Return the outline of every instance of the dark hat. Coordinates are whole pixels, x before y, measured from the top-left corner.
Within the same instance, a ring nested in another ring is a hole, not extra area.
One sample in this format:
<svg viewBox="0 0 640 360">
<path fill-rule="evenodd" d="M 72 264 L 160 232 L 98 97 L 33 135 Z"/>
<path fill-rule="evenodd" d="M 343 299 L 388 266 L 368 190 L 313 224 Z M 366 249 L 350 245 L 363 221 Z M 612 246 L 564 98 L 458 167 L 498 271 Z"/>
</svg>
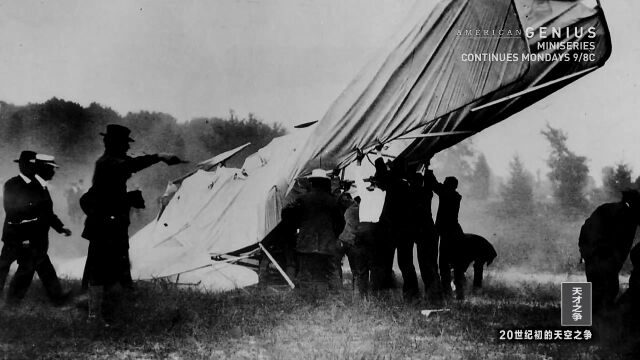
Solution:
<svg viewBox="0 0 640 360">
<path fill-rule="evenodd" d="M 622 191 L 622 201 L 629 203 L 630 206 L 636 207 L 640 206 L 640 192 L 637 191 L 639 190 L 631 189 L 627 189 Z"/>
<path fill-rule="evenodd" d="M 39 164 L 48 165 L 53 166 L 51 167 L 58 168 L 59 166 L 55 161 L 55 157 L 51 155 L 37 153 L 35 157 L 35 162 Z"/>
<path fill-rule="evenodd" d="M 450 176 L 446 177 L 443 183 L 445 185 L 450 187 L 454 189 L 456 189 L 459 183 L 457 178 L 453 176 Z"/>
<path fill-rule="evenodd" d="M 117 140 L 127 141 L 129 142 L 133 142 L 135 141 L 131 138 L 129 136 L 131 132 L 127 127 L 121 125 L 113 124 L 108 124 L 107 126 L 106 133 L 100 133 L 102 136 L 111 138 Z"/>
<path fill-rule="evenodd" d="M 31 163 L 35 163 L 36 153 L 36 152 L 28 150 L 26 150 L 21 152 L 19 159 L 14 160 L 14 162 L 21 163 L 25 163 L 29 162 Z"/>
</svg>

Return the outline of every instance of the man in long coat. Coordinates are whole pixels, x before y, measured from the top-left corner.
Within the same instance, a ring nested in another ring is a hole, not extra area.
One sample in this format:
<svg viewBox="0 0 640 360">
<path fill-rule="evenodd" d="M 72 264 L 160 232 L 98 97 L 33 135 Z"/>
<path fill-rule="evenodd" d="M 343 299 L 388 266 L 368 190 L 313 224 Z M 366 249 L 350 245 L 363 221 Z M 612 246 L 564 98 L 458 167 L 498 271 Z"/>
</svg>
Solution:
<svg viewBox="0 0 640 360">
<path fill-rule="evenodd" d="M 283 210 L 283 217 L 287 221 L 291 221 L 298 230 L 296 250 L 298 254 L 299 264 L 298 282 L 300 287 L 312 290 L 335 289 L 339 286 L 339 275 L 335 260 L 339 245 L 338 237 L 344 226 L 344 220 L 341 208 L 336 197 L 331 194 L 331 180 L 322 169 L 315 169 L 308 178 L 311 186 L 309 191 Z"/>
<path fill-rule="evenodd" d="M 102 297 L 102 313 L 104 320 L 108 322 L 112 320 L 114 308 L 119 301 L 115 290 L 118 283 L 124 288 L 133 288 L 130 270 L 128 229 L 130 222 L 129 215 L 131 207 L 143 207 L 143 201 L 139 192 L 127 192 L 127 180 L 135 173 L 161 161 L 171 165 L 182 162 L 176 156 L 169 154 L 157 154 L 132 157 L 126 154 L 134 140 L 130 138 L 130 130 L 122 125 L 108 124 L 106 133 L 102 133 L 105 150 L 104 154 L 97 160 L 92 181 L 92 186 L 81 200 L 81 205 L 87 216 L 82 236 L 90 241 L 85 269 L 85 273 L 90 287 L 90 315 L 99 308 L 96 297 Z"/>
<path fill-rule="evenodd" d="M 46 183 L 53 178 L 57 165 L 52 156 L 37 153 L 34 157 L 34 166 L 35 172 L 29 182 L 21 177 L 15 181 L 10 181 L 5 186 L 6 195 L 10 197 L 9 202 L 11 206 L 5 207 L 10 215 L 6 223 L 9 229 L 16 230 L 10 237 L 14 236 L 21 242 L 17 249 L 17 259 L 19 266 L 11 282 L 7 300 L 11 304 L 19 303 L 25 297 L 36 271 L 50 298 L 55 304 L 62 304 L 69 298 L 69 292 L 63 292 L 58 277 L 47 253 L 49 245 L 48 233 L 49 227 L 66 236 L 71 236 L 71 231 L 67 229 L 53 211 L 53 203 Z M 12 234 L 10 230 L 7 234 Z"/>
</svg>

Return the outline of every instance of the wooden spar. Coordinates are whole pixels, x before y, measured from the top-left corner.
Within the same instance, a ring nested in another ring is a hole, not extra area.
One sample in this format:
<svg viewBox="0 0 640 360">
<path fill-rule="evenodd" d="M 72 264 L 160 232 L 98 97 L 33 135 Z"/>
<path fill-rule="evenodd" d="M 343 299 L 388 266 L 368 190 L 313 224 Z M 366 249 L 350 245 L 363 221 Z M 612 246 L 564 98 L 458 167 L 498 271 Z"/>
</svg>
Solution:
<svg viewBox="0 0 640 360">
<path fill-rule="evenodd" d="M 258 243 L 259 246 L 264 252 L 272 263 L 280 273 L 287 282 L 291 288 L 292 289 L 296 288 L 295 287 L 295 286 L 289 277 L 275 260 L 272 256 L 261 243 Z"/>
</svg>

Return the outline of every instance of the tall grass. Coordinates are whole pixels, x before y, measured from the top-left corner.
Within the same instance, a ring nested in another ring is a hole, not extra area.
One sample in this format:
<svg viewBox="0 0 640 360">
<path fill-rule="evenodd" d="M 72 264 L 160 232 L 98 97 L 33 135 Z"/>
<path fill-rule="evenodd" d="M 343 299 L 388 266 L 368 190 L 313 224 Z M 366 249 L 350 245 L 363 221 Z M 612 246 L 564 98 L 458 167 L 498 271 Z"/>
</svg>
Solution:
<svg viewBox="0 0 640 360">
<path fill-rule="evenodd" d="M 623 358 L 611 348 L 597 342 L 505 342 L 498 340 L 498 330 L 520 328 L 560 328 L 559 288 L 553 284 L 510 284 L 489 276 L 482 295 L 471 295 L 465 302 L 449 302 L 445 307 L 451 310 L 426 317 L 420 313 L 421 307 L 404 304 L 399 289 L 365 301 L 354 299 L 348 290 L 334 294 L 301 294 L 296 291 L 284 291 L 257 287 L 225 293 L 213 294 L 178 288 L 166 283 L 140 283 L 135 299 L 125 301 L 118 320 L 109 328 L 86 322 L 86 311 L 77 307 L 57 308 L 49 306 L 40 287 L 36 286 L 22 305 L 16 309 L 4 308 L 0 311 L 0 358 L 13 359 L 57 358 L 62 359 L 110 358 L 131 359 L 459 359 L 613 359 Z"/>
</svg>

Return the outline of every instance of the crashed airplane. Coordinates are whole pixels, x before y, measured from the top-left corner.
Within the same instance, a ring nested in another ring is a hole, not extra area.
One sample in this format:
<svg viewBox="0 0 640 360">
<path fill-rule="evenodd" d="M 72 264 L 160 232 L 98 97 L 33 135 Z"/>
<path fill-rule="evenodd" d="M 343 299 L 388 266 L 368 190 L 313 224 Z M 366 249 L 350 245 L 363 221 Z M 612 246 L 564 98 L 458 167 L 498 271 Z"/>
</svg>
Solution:
<svg viewBox="0 0 640 360">
<path fill-rule="evenodd" d="M 611 41 L 602 9 L 598 0 L 429 0 L 418 2 L 399 31 L 360 72 L 317 123 L 307 123 L 272 142 L 247 158 L 240 169 L 219 166 L 221 157 L 201 163 L 201 167 L 173 184 L 172 198 L 157 218 L 131 238 L 132 275 L 137 279 L 168 278 L 179 283 L 193 283 L 210 290 L 225 290 L 257 283 L 257 273 L 232 263 L 245 257 L 238 254 L 258 246 L 279 223 L 282 208 L 291 199 L 296 179 L 316 168 L 330 170 L 343 169 L 353 162 L 358 151 L 369 152 L 379 144 L 386 144 L 391 156 L 413 163 L 418 163 L 478 132 L 505 119 L 604 65 L 611 52 Z M 82 272 L 83 260 L 63 265 L 60 272 L 76 278 Z M 503 54 L 504 61 L 487 56 L 480 61 L 468 54 Z"/>
</svg>

